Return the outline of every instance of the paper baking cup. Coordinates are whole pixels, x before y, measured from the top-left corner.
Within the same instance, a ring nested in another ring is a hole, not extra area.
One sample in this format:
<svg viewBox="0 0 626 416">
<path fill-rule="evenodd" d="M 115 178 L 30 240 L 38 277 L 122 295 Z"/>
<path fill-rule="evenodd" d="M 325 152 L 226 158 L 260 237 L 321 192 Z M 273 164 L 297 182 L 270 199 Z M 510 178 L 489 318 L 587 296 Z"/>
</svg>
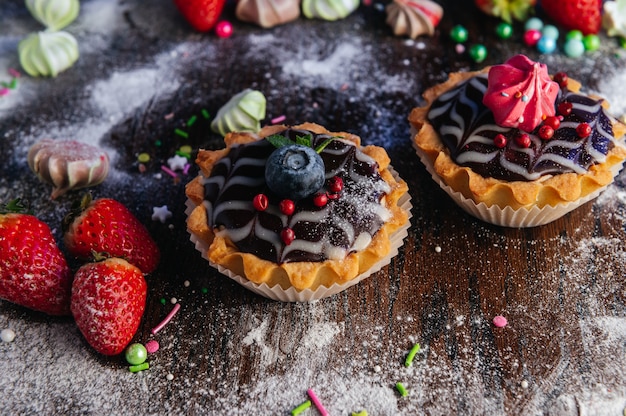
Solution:
<svg viewBox="0 0 626 416">
<path fill-rule="evenodd" d="M 265 283 L 259 284 L 252 282 L 244 277 L 236 274 L 224 267 L 210 261 L 207 256 L 208 245 L 190 231 L 190 240 L 194 243 L 195 247 L 209 263 L 211 266 L 249 290 L 270 299 L 286 302 L 308 302 L 328 297 L 338 293 L 360 282 L 390 263 L 392 258 L 396 256 L 406 237 L 410 226 L 411 210 L 412 206 L 410 196 L 408 192 L 398 200 L 398 205 L 408 213 L 408 218 L 404 225 L 390 235 L 390 251 L 388 255 L 377 262 L 370 269 L 347 282 L 342 284 L 336 283 L 329 287 L 321 286 L 314 290 L 306 289 L 299 291 L 292 287 L 284 289 L 278 285 L 271 287 Z M 186 203 L 186 212 L 187 216 L 195 208 L 195 204 L 188 199 Z M 390 169 L 393 174 L 397 177 L 397 173 Z"/>
<path fill-rule="evenodd" d="M 423 151 L 414 145 L 416 151 L 421 161 L 436 183 L 465 211 L 476 218 L 495 225 L 516 228 L 528 228 L 547 224 L 561 217 L 598 196 L 609 186 L 607 185 L 575 201 L 559 204 L 555 206 L 548 205 L 541 208 L 534 206 L 530 208 L 523 208 L 514 209 L 510 207 L 501 208 L 497 205 L 488 206 L 482 202 L 478 204 L 474 201 L 466 197 L 460 192 L 453 189 L 445 183 L 435 171 L 433 163 Z M 613 179 L 618 175 L 624 163 L 612 166 Z"/>
</svg>

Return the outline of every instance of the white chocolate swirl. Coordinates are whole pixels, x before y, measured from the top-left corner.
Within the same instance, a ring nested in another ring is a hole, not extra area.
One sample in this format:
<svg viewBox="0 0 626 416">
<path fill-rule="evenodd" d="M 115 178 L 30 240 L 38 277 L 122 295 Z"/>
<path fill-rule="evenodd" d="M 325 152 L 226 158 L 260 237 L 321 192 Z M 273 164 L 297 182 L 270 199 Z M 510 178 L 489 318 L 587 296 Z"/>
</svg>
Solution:
<svg viewBox="0 0 626 416">
<path fill-rule="evenodd" d="M 266 139 L 256 142 L 232 147 L 227 155 L 215 164 L 209 177 L 202 180 L 205 191 L 205 205 L 209 224 L 220 229 L 219 233 L 228 237 L 241 251 L 252 253 L 264 259 L 278 263 L 297 261 L 323 261 L 327 259 L 341 259 L 351 252 L 360 250 L 371 241 L 373 236 L 390 216 L 390 211 L 384 206 L 384 196 L 391 191 L 390 187 L 379 175 L 376 162 L 347 141 L 333 140 L 320 154 L 325 164 L 325 179 L 340 175 L 345 187 L 323 207 L 316 207 L 310 197 L 296 202 L 296 211 L 291 215 L 284 215 L 278 208 L 280 198 L 271 193 L 264 180 L 265 161 L 275 149 Z M 255 210 L 252 202 L 255 195 L 264 193 L 269 198 L 269 207 L 264 211 Z M 280 233 L 287 226 L 295 232 L 296 239 L 288 245 L 281 240 Z M 297 136 L 312 133 L 304 130 L 288 130 L 280 134 Z M 330 136 L 313 134 L 313 146 L 318 145 Z"/>
</svg>

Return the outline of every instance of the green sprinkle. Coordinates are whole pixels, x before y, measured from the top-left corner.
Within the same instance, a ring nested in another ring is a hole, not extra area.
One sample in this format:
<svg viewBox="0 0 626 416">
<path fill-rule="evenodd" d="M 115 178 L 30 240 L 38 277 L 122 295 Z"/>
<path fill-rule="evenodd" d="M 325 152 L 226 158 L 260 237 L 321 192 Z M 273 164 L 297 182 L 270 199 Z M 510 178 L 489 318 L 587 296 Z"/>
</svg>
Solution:
<svg viewBox="0 0 626 416">
<path fill-rule="evenodd" d="M 9 85 L 10 90 L 11 89 L 15 89 L 17 86 L 18 79 L 17 78 L 13 78 Z"/>
<path fill-rule="evenodd" d="M 197 120 L 197 116 L 195 115 L 194 115 L 187 121 L 186 125 L 189 127 L 193 125 Z"/>
<path fill-rule="evenodd" d="M 161 298 L 160 301 L 164 306 L 166 304 L 166 300 L 165 298 Z"/>
<path fill-rule="evenodd" d="M 142 153 L 138 155 L 137 160 L 141 163 L 146 163 L 150 161 L 150 155 L 147 153 Z"/>
<path fill-rule="evenodd" d="M 137 365 L 129 366 L 129 371 L 133 373 L 149 369 L 149 364 L 148 362 L 144 362 L 144 363 Z"/>
<path fill-rule="evenodd" d="M 155 146 L 160 147 L 162 144 L 163 143 L 159 140 L 157 140 L 154 142 Z"/>
<path fill-rule="evenodd" d="M 310 400 L 308 400 L 299 405 L 291 411 L 291 415 L 294 416 L 301 414 L 304 410 L 305 410 L 312 406 L 310 405 L 312 404 Z"/>
<path fill-rule="evenodd" d="M 398 392 L 399 392 L 402 397 L 406 397 L 408 394 L 408 392 L 401 382 L 397 382 L 395 386 Z"/>
<path fill-rule="evenodd" d="M 175 128 L 175 134 L 176 134 L 182 137 L 187 138 L 189 137 L 188 133 L 182 130 L 177 128 L 176 130 Z"/>
<path fill-rule="evenodd" d="M 180 150 L 179 150 L 174 153 L 177 155 L 182 156 L 188 159 L 192 158 L 190 153 L 184 152 Z"/>
<path fill-rule="evenodd" d="M 419 353 L 421 348 L 419 342 L 412 347 L 405 360 L 405 367 L 410 367 L 417 353 Z"/>
<path fill-rule="evenodd" d="M 206 119 L 209 119 L 210 118 L 210 114 L 206 109 L 202 109 L 201 112 L 202 116 Z"/>
<path fill-rule="evenodd" d="M 204 287 L 202 287 L 201 290 L 202 293 L 204 294 L 208 293 L 208 288 Z"/>
</svg>

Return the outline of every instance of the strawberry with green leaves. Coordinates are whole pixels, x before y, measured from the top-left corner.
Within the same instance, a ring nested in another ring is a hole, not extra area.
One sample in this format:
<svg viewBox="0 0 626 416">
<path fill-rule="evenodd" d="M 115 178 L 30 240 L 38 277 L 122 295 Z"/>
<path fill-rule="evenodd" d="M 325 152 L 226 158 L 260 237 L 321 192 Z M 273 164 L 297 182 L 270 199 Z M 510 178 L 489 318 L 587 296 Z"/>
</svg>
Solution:
<svg viewBox="0 0 626 416">
<path fill-rule="evenodd" d="M 70 315 L 70 294 L 72 279 L 72 275 L 65 258 L 57 245 L 49 227 L 35 216 L 23 213 L 24 208 L 17 200 L 8 204 L 0 210 L 0 298 L 25 307 L 52 315 Z"/>
<path fill-rule="evenodd" d="M 536 4 L 536 0 L 475 0 L 475 4 L 485 13 L 492 16 L 498 17 L 507 22 L 511 23 L 513 19 L 522 21 L 526 20 Z"/>
<path fill-rule="evenodd" d="M 206 32 L 212 29 L 216 24 L 220 16 L 226 0 L 173 0 L 176 6 L 180 12 L 191 25 L 192 27 L 201 32 Z"/>
<path fill-rule="evenodd" d="M 75 274 L 71 292 L 71 311 L 78 327 L 88 343 L 99 353 L 110 356 L 120 354 L 133 338 L 140 324 L 145 308 L 147 293 L 147 284 L 140 269 L 122 259 L 116 258 L 108 258 L 104 260 L 86 264 L 80 267 Z"/>
<path fill-rule="evenodd" d="M 602 0 L 570 0 L 566 1 L 558 0 L 542 0 L 541 5 L 545 13 L 558 25 L 569 30 L 580 30 L 584 35 L 593 34 L 597 34 L 600 30 L 602 22 Z"/>
<path fill-rule="evenodd" d="M 160 251 L 144 225 L 121 203 L 113 199 L 105 198 L 94 200 L 87 196 L 83 200 L 78 208 L 66 217 L 64 224 L 64 242 L 69 253 L 79 258 L 87 260 L 92 259 L 92 253 L 106 253 L 110 256 L 123 258 L 138 267 L 144 273 L 150 273 L 156 269 L 160 258 Z"/>
</svg>

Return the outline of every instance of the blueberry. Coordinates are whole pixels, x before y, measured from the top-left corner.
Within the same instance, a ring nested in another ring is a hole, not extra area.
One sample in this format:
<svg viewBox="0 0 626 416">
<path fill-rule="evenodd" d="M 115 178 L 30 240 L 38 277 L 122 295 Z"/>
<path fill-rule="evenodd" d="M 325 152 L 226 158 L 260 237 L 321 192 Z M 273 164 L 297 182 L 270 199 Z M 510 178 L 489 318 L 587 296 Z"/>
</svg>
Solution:
<svg viewBox="0 0 626 416">
<path fill-rule="evenodd" d="M 270 155 L 267 161 L 265 171 L 265 177 L 268 187 L 280 197 L 296 200 L 302 199 L 315 193 L 323 187 L 325 180 L 325 172 L 324 163 L 321 157 L 313 148 L 301 145 L 295 144 L 278 148 Z"/>
</svg>

